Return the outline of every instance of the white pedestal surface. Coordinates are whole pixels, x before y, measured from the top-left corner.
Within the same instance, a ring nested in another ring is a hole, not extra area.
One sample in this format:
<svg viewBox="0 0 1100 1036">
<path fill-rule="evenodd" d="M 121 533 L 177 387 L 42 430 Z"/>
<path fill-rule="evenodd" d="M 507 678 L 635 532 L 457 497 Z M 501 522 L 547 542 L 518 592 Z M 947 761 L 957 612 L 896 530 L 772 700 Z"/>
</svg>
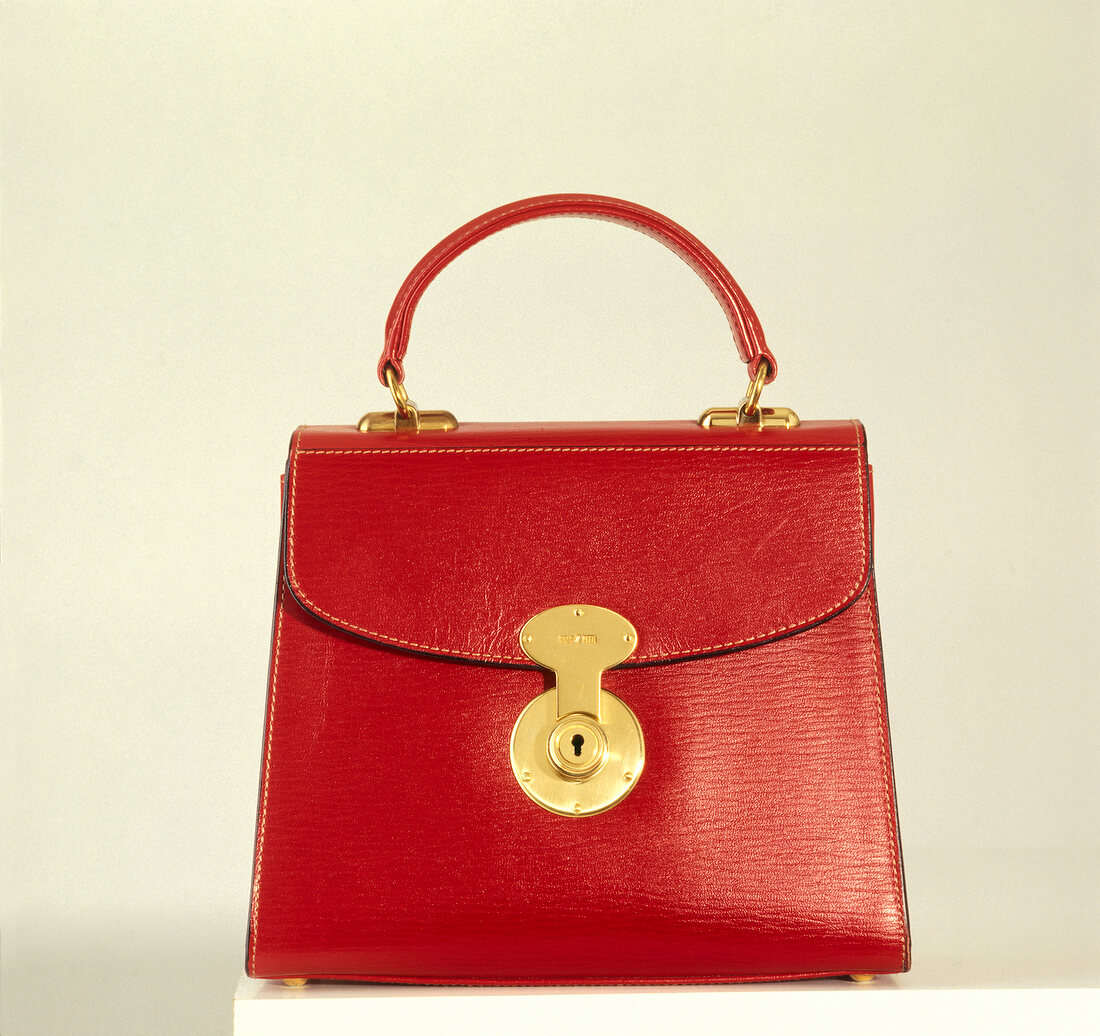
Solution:
<svg viewBox="0 0 1100 1036">
<path fill-rule="evenodd" d="M 571 1032 L 626 1033 L 635 1036 L 722 1032 L 813 1033 L 817 1036 L 849 1036 L 854 1032 L 926 1033 L 981 1032 L 1000 1034 L 1048 1032 L 1068 1034 L 1100 1032 L 1100 990 L 1083 988 L 923 988 L 902 976 L 882 977 L 864 986 L 845 979 L 726 986 L 646 987 L 460 988 L 312 982 L 301 988 L 242 976 L 234 998 L 234 1036 L 341 1036 L 368 1033 L 435 1033 L 459 1036 L 517 1032 L 527 1036 L 558 1036 Z"/>
</svg>

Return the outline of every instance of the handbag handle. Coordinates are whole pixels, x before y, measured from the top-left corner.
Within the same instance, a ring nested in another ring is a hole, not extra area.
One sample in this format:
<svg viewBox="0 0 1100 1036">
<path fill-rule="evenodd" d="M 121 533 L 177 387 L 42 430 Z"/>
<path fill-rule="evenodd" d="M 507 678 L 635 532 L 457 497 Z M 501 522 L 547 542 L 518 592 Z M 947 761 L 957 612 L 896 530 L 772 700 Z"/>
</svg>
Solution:
<svg viewBox="0 0 1100 1036">
<path fill-rule="evenodd" d="M 750 379 L 760 385 L 773 381 L 777 371 L 776 360 L 768 348 L 757 315 L 729 271 L 703 243 L 678 224 L 652 209 L 611 197 L 582 194 L 554 194 L 525 199 L 495 209 L 463 225 L 432 248 L 411 271 L 398 292 L 387 319 L 384 348 L 378 367 L 379 380 L 398 396 L 404 379 L 403 360 L 408 346 L 412 319 L 417 305 L 427 287 L 450 262 L 479 241 L 510 226 L 540 218 L 574 216 L 595 218 L 635 228 L 661 242 L 687 262 L 709 287 L 726 314 L 740 356 L 748 366 Z M 763 381 L 758 378 L 762 362 L 765 366 Z"/>
</svg>

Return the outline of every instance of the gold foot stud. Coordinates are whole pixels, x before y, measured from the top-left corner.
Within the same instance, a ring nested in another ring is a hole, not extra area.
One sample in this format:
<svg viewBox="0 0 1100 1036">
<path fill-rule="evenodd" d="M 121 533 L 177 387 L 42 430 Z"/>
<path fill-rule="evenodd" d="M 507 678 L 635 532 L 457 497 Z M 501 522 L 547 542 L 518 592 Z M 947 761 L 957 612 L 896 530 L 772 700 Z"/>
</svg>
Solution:
<svg viewBox="0 0 1100 1036">
<path fill-rule="evenodd" d="M 287 987 L 300 987 L 305 985 L 308 980 L 304 977 L 291 977 L 287 978 L 283 978 L 282 981 Z"/>
<path fill-rule="evenodd" d="M 874 980 L 876 974 L 868 973 L 852 973 L 849 977 L 853 982 L 860 983 L 868 983 Z"/>
</svg>

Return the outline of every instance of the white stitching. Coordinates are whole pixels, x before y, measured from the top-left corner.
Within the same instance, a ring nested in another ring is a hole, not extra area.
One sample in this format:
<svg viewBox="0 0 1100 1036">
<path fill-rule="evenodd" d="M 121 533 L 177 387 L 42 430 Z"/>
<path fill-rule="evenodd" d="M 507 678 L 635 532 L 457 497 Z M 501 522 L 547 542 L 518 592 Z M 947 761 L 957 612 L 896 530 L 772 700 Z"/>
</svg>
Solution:
<svg viewBox="0 0 1100 1036">
<path fill-rule="evenodd" d="M 868 568 L 864 467 L 859 461 L 862 454 L 862 444 L 851 446 L 677 446 L 537 447 L 405 448 L 348 450 L 300 450 L 300 430 L 292 445 L 289 497 L 286 561 L 288 578 L 296 598 L 315 613 L 342 628 L 393 645 L 473 660 L 507 663 L 523 662 L 519 655 L 503 655 L 475 652 L 465 653 L 378 633 L 339 617 L 320 607 L 305 594 L 296 578 L 294 556 L 294 531 L 296 506 L 297 465 L 301 454 L 347 454 L 471 452 L 557 452 L 624 451 L 644 452 L 696 450 L 717 451 L 755 450 L 816 451 L 856 450 L 860 505 L 861 578 Z M 676 652 L 634 655 L 636 661 L 670 660 L 731 649 L 807 626 L 834 613 L 855 599 L 866 579 L 860 578 L 846 595 L 819 614 L 804 620 L 734 641 Z"/>
<path fill-rule="evenodd" d="M 250 971 L 255 974 L 255 960 L 258 931 L 259 895 L 262 867 L 263 850 L 266 831 L 266 823 L 268 796 L 268 785 L 270 772 L 279 659 L 284 610 L 285 586 L 280 577 L 273 655 L 271 693 L 267 721 L 267 738 L 264 754 L 264 771 L 256 854 L 256 864 L 253 888 L 252 919 L 252 930 L 250 944 Z"/>
<path fill-rule="evenodd" d="M 255 959 L 258 929 L 259 897 L 264 842 L 265 838 L 269 779 L 277 687 L 277 682 L 285 599 L 285 586 L 280 571 L 276 611 L 274 640 L 272 658 L 271 689 L 267 720 L 267 735 L 264 752 L 264 768 L 257 838 L 256 857 L 251 917 L 250 960 L 250 971 L 255 974 Z M 295 433 L 291 449 L 296 449 L 300 441 L 301 431 Z"/>
<path fill-rule="evenodd" d="M 905 916 L 901 887 L 900 866 L 894 805 L 891 796 L 891 778 L 886 740 L 883 706 L 885 689 L 879 664 L 879 644 L 875 632 L 877 624 L 877 610 L 872 594 L 868 607 L 870 636 L 872 643 L 871 655 L 875 682 L 875 697 L 877 709 L 879 738 L 888 834 L 891 849 L 895 902 L 903 930 L 902 960 L 903 970 L 908 970 L 909 944 L 904 932 Z"/>
</svg>

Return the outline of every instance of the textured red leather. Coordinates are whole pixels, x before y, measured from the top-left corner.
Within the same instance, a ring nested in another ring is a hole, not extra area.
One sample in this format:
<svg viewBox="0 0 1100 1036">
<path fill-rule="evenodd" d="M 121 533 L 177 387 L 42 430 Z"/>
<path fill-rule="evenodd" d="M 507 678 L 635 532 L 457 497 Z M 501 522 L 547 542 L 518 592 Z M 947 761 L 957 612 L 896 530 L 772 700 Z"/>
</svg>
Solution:
<svg viewBox="0 0 1100 1036">
<path fill-rule="evenodd" d="M 464 424 L 449 432 L 361 432 L 351 427 L 301 427 L 293 437 L 283 487 L 283 523 L 262 764 L 247 960 L 250 975 L 458 984 L 707 983 L 908 970 L 909 942 L 873 574 L 871 481 L 863 430 L 857 422 L 807 422 L 794 429 L 711 428 L 684 422 L 532 425 Z M 540 808 L 520 790 L 510 766 L 509 739 L 518 714 L 554 680 L 519 651 L 518 631 L 535 614 L 561 604 L 603 605 L 634 623 L 638 649 L 601 681 L 637 715 L 647 744 L 644 771 L 626 798 L 598 816 L 562 817 Z M 688 259 L 721 301 L 751 373 L 763 358 L 777 371 L 753 310 L 723 266 L 697 239 L 653 210 L 595 195 L 555 195 L 505 206 L 461 228 L 429 253 L 404 283 L 391 311 L 380 369 L 400 370 L 415 304 L 438 270 L 479 239 L 516 222 L 551 215 L 593 215 L 640 228 Z"/>
<path fill-rule="evenodd" d="M 633 425 L 467 425 L 446 434 L 359 433 L 353 428 L 302 428 L 292 441 L 284 493 L 284 526 L 263 758 L 247 968 L 251 975 L 477 984 L 719 982 L 908 969 L 908 940 L 871 555 L 870 489 L 864 435 L 856 422 L 808 422 L 797 429 L 701 429 L 687 421 Z M 638 715 L 648 746 L 645 773 L 629 796 L 606 813 L 580 819 L 547 813 L 522 794 L 509 767 L 508 742 L 517 714 L 553 680 L 518 652 L 518 626 L 544 607 L 576 601 L 613 607 L 638 628 L 638 654 L 602 681 Z"/>
<path fill-rule="evenodd" d="M 616 198 L 583 194 L 556 194 L 525 199 L 493 210 L 463 225 L 429 251 L 411 272 L 399 290 L 387 319 L 384 350 L 378 368 L 379 379 L 385 384 L 385 367 L 393 367 L 400 382 L 404 379 L 403 359 L 407 350 L 413 314 L 424 291 L 441 270 L 472 245 L 505 228 L 541 217 L 586 216 L 635 228 L 656 239 L 683 258 L 707 284 L 727 316 L 740 356 L 749 366 L 750 378 L 755 376 L 760 359 L 768 360 L 768 383 L 776 376 L 777 364 L 766 344 L 759 318 L 729 271 L 701 241 L 670 219 L 651 209 Z"/>
<path fill-rule="evenodd" d="M 346 430 L 338 447 L 331 432 L 298 431 L 290 459 L 284 566 L 289 588 L 299 603 L 321 619 L 374 641 L 446 657 L 530 666 L 516 633 L 529 617 L 557 603 L 575 601 L 612 608 L 648 632 L 628 664 L 696 657 L 761 642 L 808 627 L 849 605 L 866 584 L 870 558 L 866 471 L 858 426 L 852 422 L 767 433 L 708 430 L 688 421 L 648 426 L 635 443 L 608 442 L 581 428 L 544 430 L 537 445 L 501 445 L 523 429 L 473 425 L 441 437 L 381 443 Z M 639 488 L 650 483 L 650 501 L 636 507 Z M 428 597 L 447 602 L 445 607 L 424 608 Z M 430 515 L 432 521 L 410 522 L 409 515 Z M 732 524 L 736 534 L 715 536 Z"/>
</svg>

